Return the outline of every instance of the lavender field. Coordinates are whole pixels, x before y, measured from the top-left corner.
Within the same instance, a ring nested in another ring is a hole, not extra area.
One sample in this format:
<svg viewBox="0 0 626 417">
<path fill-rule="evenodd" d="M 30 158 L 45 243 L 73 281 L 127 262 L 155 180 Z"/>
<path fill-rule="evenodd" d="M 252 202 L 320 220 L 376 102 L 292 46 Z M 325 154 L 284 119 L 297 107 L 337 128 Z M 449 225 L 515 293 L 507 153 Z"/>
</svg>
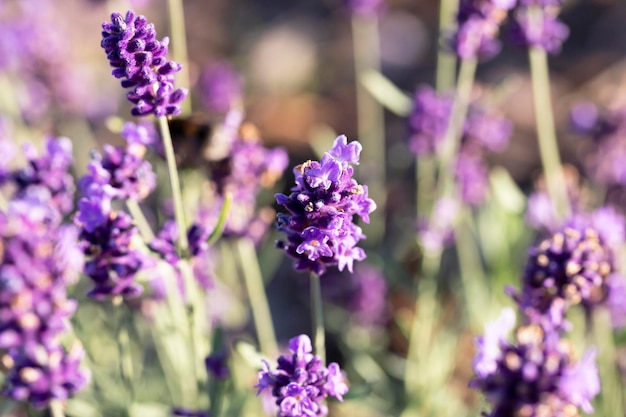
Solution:
<svg viewBox="0 0 626 417">
<path fill-rule="evenodd" d="M 0 417 L 315 417 L 322 416 L 399 417 L 624 417 L 626 411 L 626 201 L 626 2 L 611 0 L 0 0 Z"/>
</svg>

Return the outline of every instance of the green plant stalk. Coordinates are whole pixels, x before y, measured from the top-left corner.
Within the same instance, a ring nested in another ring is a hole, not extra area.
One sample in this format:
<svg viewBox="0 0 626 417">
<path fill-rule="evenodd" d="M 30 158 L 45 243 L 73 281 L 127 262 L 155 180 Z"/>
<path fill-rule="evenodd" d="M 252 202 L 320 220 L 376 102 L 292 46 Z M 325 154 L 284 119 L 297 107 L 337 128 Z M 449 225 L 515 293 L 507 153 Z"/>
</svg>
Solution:
<svg viewBox="0 0 626 417">
<path fill-rule="evenodd" d="M 166 116 L 158 117 L 159 128 L 163 142 L 170 182 L 175 214 L 175 219 L 179 233 L 177 245 L 179 254 L 182 258 L 186 257 L 188 250 L 187 230 L 181 192 L 180 184 L 172 141 L 170 132 Z"/>
<path fill-rule="evenodd" d="M 167 0 L 169 22 L 172 40 L 172 44 L 171 53 L 172 59 L 182 65 L 181 71 L 177 73 L 178 84 L 186 88 L 190 87 L 186 38 L 185 22 L 183 0 Z M 187 99 L 181 103 L 181 115 L 191 115 L 191 100 Z"/>
<path fill-rule="evenodd" d="M 404 385 L 406 397 L 410 398 L 418 393 L 422 382 L 420 376 L 420 368 L 423 361 L 427 356 L 433 339 L 434 329 L 440 315 L 440 307 L 437 301 L 437 278 L 440 268 L 441 252 L 435 253 L 425 253 L 422 268 L 422 279 L 418 286 L 418 293 L 416 298 L 414 314 L 409 336 L 409 341 L 404 376 Z"/>
<path fill-rule="evenodd" d="M 548 62 L 546 51 L 542 48 L 534 46 L 529 49 L 529 56 L 536 123 L 539 149 L 549 194 L 552 201 L 557 218 L 562 219 L 569 217 L 571 210 L 567 193 L 567 188 L 561 164 L 556 134 L 551 98 Z M 542 11 L 540 7 L 532 6 L 529 10 L 529 14 L 532 24 L 542 24 Z"/>
<path fill-rule="evenodd" d="M 417 207 L 416 218 L 418 219 L 422 218 L 424 213 L 429 213 L 433 205 L 433 196 L 435 189 L 436 182 L 435 179 L 436 162 L 434 157 L 425 155 L 417 158 L 415 167 L 416 183 L 417 187 L 416 192 L 416 209 Z"/>
<path fill-rule="evenodd" d="M 323 313 L 323 303 L 322 298 L 320 276 L 314 273 L 310 273 L 310 280 L 311 306 L 312 310 L 311 314 L 312 320 L 312 333 L 314 341 L 313 341 L 315 352 L 321 359 L 322 363 L 326 363 L 325 333 Z"/>
<path fill-rule="evenodd" d="M 368 184 L 368 192 L 370 196 L 377 204 L 377 210 L 371 214 L 371 223 L 365 227 L 369 244 L 374 244 L 383 238 L 385 227 L 385 221 L 384 217 L 386 202 L 385 180 L 386 164 L 385 129 L 384 111 L 382 107 L 361 82 L 362 75 L 372 71 L 380 72 L 380 38 L 377 17 L 370 17 L 352 16 L 352 27 L 356 88 L 358 139 L 363 146 L 359 175 L 363 184 Z"/>
<path fill-rule="evenodd" d="M 52 417 L 65 417 L 64 411 L 63 410 L 63 406 L 60 400 L 54 399 L 55 400 L 51 400 L 49 406 Z"/>
<path fill-rule="evenodd" d="M 253 242 L 247 237 L 237 239 L 234 245 L 238 260 L 238 264 L 244 279 L 248 296 L 250 300 L 251 308 L 261 352 L 267 356 L 271 357 L 278 353 L 278 348 L 269 305 L 262 276 Z"/>
<path fill-rule="evenodd" d="M 232 193 L 228 191 L 224 193 L 224 198 L 221 209 L 219 215 L 217 223 L 208 240 L 208 245 L 213 246 L 219 239 L 222 235 L 225 228 L 228 217 L 232 203 L 233 199 Z"/>
<path fill-rule="evenodd" d="M 606 309 L 595 309 L 591 319 L 592 329 L 586 329 L 592 331 L 592 336 L 594 343 L 598 348 L 598 369 L 602 385 L 601 395 L 602 399 L 600 406 L 601 410 L 597 410 L 597 415 L 608 416 L 621 416 L 625 415 L 624 392 L 624 388 L 619 366 L 617 362 L 617 354 L 611 321 L 609 313 Z"/>
<path fill-rule="evenodd" d="M 195 362 L 194 371 L 194 377 L 198 384 L 206 382 L 208 378 L 204 364 L 204 358 L 208 355 L 209 347 L 208 339 L 203 329 L 208 327 L 206 320 L 202 319 L 206 317 L 206 311 L 204 307 L 203 292 L 196 281 L 190 264 L 187 259 L 182 259 L 177 263 L 184 279 L 187 299 L 187 306 L 186 310 L 190 336 L 191 340 L 190 347 L 192 357 Z"/>
<path fill-rule="evenodd" d="M 459 220 L 455 226 L 455 238 L 460 274 L 463 286 L 463 293 L 469 318 L 470 328 L 475 331 L 480 331 L 484 323 L 484 318 L 485 306 L 489 305 L 488 300 L 485 296 L 487 285 L 485 281 L 485 272 L 481 261 L 481 257 L 477 242 L 472 232 L 473 225 L 471 209 L 463 208 Z"/>
<path fill-rule="evenodd" d="M 449 121 L 439 154 L 439 175 L 437 199 L 453 196 L 455 181 L 455 171 L 456 159 L 460 144 L 464 124 L 468 110 L 477 64 L 477 60 L 474 58 L 461 60 L 458 81 L 453 104 Z"/>
<path fill-rule="evenodd" d="M 455 87 L 456 55 L 442 46 L 445 40 L 443 37 L 445 30 L 451 28 L 454 20 L 455 14 L 458 9 L 458 0 L 441 0 L 439 11 L 439 32 L 440 36 L 437 57 L 436 86 L 437 92 L 445 92 L 450 91 Z"/>
<path fill-rule="evenodd" d="M 133 362 L 130 345 L 130 340 L 129 333 L 126 321 L 127 315 L 125 310 L 126 308 L 123 301 L 118 305 L 114 305 L 115 313 L 117 317 L 117 339 L 119 362 L 119 368 L 120 374 L 130 396 L 129 407 L 134 401 L 135 395 Z"/>
<path fill-rule="evenodd" d="M 132 199 L 126 200 L 126 205 L 138 228 L 141 235 L 146 243 L 150 243 L 155 237 L 154 233 L 149 223 L 145 217 L 141 208 L 137 201 Z"/>
</svg>

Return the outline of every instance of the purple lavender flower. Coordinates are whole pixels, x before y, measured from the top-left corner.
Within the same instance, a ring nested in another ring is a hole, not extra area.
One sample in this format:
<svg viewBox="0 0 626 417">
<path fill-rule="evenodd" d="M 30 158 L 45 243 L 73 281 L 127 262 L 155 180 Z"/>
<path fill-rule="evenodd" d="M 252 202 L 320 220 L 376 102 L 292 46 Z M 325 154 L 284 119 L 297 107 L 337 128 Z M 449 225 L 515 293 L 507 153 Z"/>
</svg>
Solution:
<svg viewBox="0 0 626 417">
<path fill-rule="evenodd" d="M 359 325 L 369 327 L 382 325 L 388 320 L 389 316 L 387 309 L 387 284 L 385 278 L 377 268 L 366 263 L 362 263 L 355 266 L 354 273 L 325 274 L 322 278 L 322 289 L 324 298 L 339 306 L 346 308 L 350 315 L 350 320 Z"/>
<path fill-rule="evenodd" d="M 156 117 L 177 115 L 181 112 L 180 104 L 187 95 L 187 89 L 174 89 L 174 74 L 181 70 L 181 65 L 167 59 L 169 39 L 165 38 L 161 41 L 157 40 L 154 25 L 148 23 L 146 18 L 129 10 L 124 17 L 116 11 L 111 16 L 111 22 L 103 23 L 102 40 L 101 45 L 105 51 L 110 64 L 114 69 L 112 73 L 116 78 L 122 78 L 121 87 L 133 89 L 127 94 L 128 100 L 135 105 L 130 113 L 135 116 L 145 116 L 153 113 Z"/>
<path fill-rule="evenodd" d="M 172 412 L 172 416 L 179 417 L 209 417 L 209 413 L 205 411 L 193 411 L 188 409 L 180 408 L 176 407 L 178 408 L 173 408 Z"/>
<path fill-rule="evenodd" d="M 240 134 L 234 134 L 232 139 L 227 146 L 228 150 L 226 157 L 209 164 L 209 170 L 215 194 L 210 196 L 200 209 L 200 222 L 206 227 L 212 229 L 216 224 L 224 200 L 224 196 L 227 192 L 231 194 L 232 200 L 231 210 L 224 228 L 223 237 L 249 237 L 256 243 L 264 236 L 275 215 L 272 209 L 257 210 L 257 196 L 262 188 L 270 188 L 282 175 L 288 164 L 288 157 L 286 151 L 282 148 L 269 149 L 264 147 L 255 128 L 247 124 L 242 127 Z"/>
<path fill-rule="evenodd" d="M 515 0 L 464 0 L 460 3 L 457 18 L 457 30 L 450 38 L 449 43 L 451 47 L 461 59 L 468 59 L 473 58 L 488 59 L 496 55 L 501 50 L 500 42 L 496 39 L 499 33 L 500 27 L 506 17 L 509 10 L 515 6 Z"/>
<path fill-rule="evenodd" d="M 80 222 L 81 217 L 77 216 L 76 220 L 82 228 L 80 245 L 88 259 L 85 265 L 85 274 L 94 281 L 94 287 L 88 292 L 88 296 L 98 299 L 116 296 L 122 296 L 126 298 L 136 297 L 142 293 L 143 287 L 135 281 L 135 277 L 138 272 L 150 265 L 150 260 L 144 253 L 134 247 L 132 241 L 138 237 L 138 231 L 129 215 L 122 212 L 110 211 L 104 222 L 93 228 L 86 228 Z"/>
<path fill-rule="evenodd" d="M 454 224 L 459 211 L 459 203 L 455 200 L 451 198 L 442 198 L 435 202 L 433 210 L 435 214 L 430 218 L 424 217 L 418 220 L 418 236 L 421 246 L 427 251 L 434 253 L 441 251 L 446 246 L 452 243 L 454 238 L 453 229 Z"/>
<path fill-rule="evenodd" d="M 242 100 L 243 91 L 242 80 L 233 67 L 225 62 L 220 63 L 214 63 L 205 67 L 202 73 L 199 84 L 201 92 L 201 98 L 204 105 L 209 111 L 217 113 L 226 113 L 236 104 Z"/>
<path fill-rule="evenodd" d="M 66 285 L 75 278 L 76 271 L 66 262 L 62 261 L 70 256 L 78 256 L 73 261 L 80 265 L 82 256 L 73 250 L 76 240 L 65 234 L 67 230 L 57 228 L 59 224 L 53 221 L 55 212 L 50 209 L 49 202 L 32 200 L 11 200 L 6 214 L 0 212 L 0 290 L 0 348 L 47 346 L 54 342 L 60 332 L 67 330 L 69 317 L 73 314 L 76 308 L 76 302 L 67 298 Z"/>
<path fill-rule="evenodd" d="M 521 8 L 516 11 L 511 28 L 511 37 L 514 44 L 524 48 L 533 47 L 538 47 L 544 49 L 547 53 L 556 54 L 560 52 L 563 43 L 569 35 L 569 30 L 567 26 L 558 20 L 557 16 L 553 14 L 547 9 L 538 17 L 540 21 L 536 22 L 531 19 L 529 8 Z"/>
<path fill-rule="evenodd" d="M 438 95 L 436 91 L 428 86 L 421 86 L 416 91 L 414 100 L 413 109 L 409 118 L 410 142 L 410 148 L 417 156 L 427 155 L 436 153 L 440 146 L 446 131 L 452 107 L 452 99 L 444 95 Z"/>
<path fill-rule="evenodd" d="M 289 341 L 289 348 L 291 355 L 281 355 L 278 360 L 278 365 L 275 371 L 271 371 L 267 362 L 263 361 L 263 370 L 259 372 L 257 385 L 258 391 L 257 396 L 270 387 L 279 410 L 276 417 L 287 417 L 324 416 L 328 414 L 328 409 L 323 400 L 330 395 L 341 401 L 348 390 L 346 379 L 338 364 L 334 363 L 324 366 L 319 356 L 312 354 L 312 346 L 309 337 L 305 335 L 301 335 Z"/>
<path fill-rule="evenodd" d="M 570 345 L 556 333 L 546 330 L 535 324 L 522 326 L 517 329 L 513 343 L 509 342 L 507 337 L 514 324 L 514 316 L 511 310 L 489 329 L 484 338 L 478 338 L 478 359 L 474 363 L 476 376 L 470 383 L 470 387 L 482 391 L 492 410 L 484 415 L 491 417 L 507 417 L 521 415 L 537 416 L 542 415 L 577 415 L 577 407 L 590 414 L 593 410 L 589 401 L 600 392 L 598 372 L 595 363 L 595 350 L 588 350 L 580 362 L 575 362 Z"/>
<path fill-rule="evenodd" d="M 9 178 L 15 184 L 16 189 L 13 197 L 18 199 L 23 197 L 34 189 L 46 189 L 52 198 L 51 205 L 62 214 L 68 214 L 74 207 L 73 197 L 75 189 L 73 177 L 69 172 L 73 161 L 71 141 L 67 138 L 62 138 L 47 137 L 45 141 L 45 150 L 41 155 L 31 143 L 24 145 L 24 153 L 28 164 L 23 168 L 12 171 Z"/>
<path fill-rule="evenodd" d="M 212 251 L 207 242 L 210 234 L 211 230 L 196 223 L 188 229 L 187 234 L 189 245 L 191 267 L 198 282 L 205 290 L 213 287 Z M 178 265 L 180 258 L 176 250 L 176 242 L 178 238 L 178 229 L 175 221 L 171 220 L 165 222 L 157 237 L 149 243 L 149 248 L 157 253 L 175 269 L 181 291 L 182 293 L 184 289 L 182 274 Z"/>
<path fill-rule="evenodd" d="M 151 164 L 143 159 L 145 147 L 140 144 L 135 144 L 125 147 L 114 147 L 105 143 L 102 155 L 94 151 L 88 168 L 90 172 L 80 180 L 79 185 L 83 195 L 88 195 L 93 186 L 100 187 L 110 185 L 112 193 L 111 198 L 126 200 L 131 199 L 139 202 L 146 198 L 156 186 L 156 176 L 153 171 Z"/>
<path fill-rule="evenodd" d="M 353 217 L 358 214 L 367 224 L 369 215 L 377 206 L 367 195 L 367 187 L 359 184 L 352 178 L 353 169 L 349 162 L 357 163 L 361 145 L 354 142 L 348 145 L 346 136 L 338 136 L 331 150 L 324 155 L 321 162 L 308 161 L 294 169 L 296 184 L 290 195 L 276 194 L 276 201 L 287 209 L 290 214 L 278 213 L 277 230 L 286 233 L 287 240 L 279 241 L 277 246 L 285 250 L 288 255 L 296 259 L 295 269 L 299 271 L 310 271 L 317 274 L 323 274 L 328 266 L 335 265 L 341 270 L 346 266 L 352 273 L 353 261 L 365 259 L 365 252 L 355 245 L 364 237 L 360 228 L 353 223 Z"/>
<path fill-rule="evenodd" d="M 455 174 L 461 198 L 466 203 L 472 206 L 478 206 L 483 202 L 487 194 L 488 186 L 488 173 L 484 155 L 487 151 L 500 152 L 504 150 L 512 133 L 512 124 L 494 110 L 485 107 L 475 101 L 470 104 L 464 127 L 459 152 L 456 163 Z M 433 155 L 439 153 L 448 126 L 452 105 L 452 99 L 444 95 L 439 95 L 430 87 L 424 86 L 419 88 L 415 96 L 414 108 L 409 119 L 409 146 L 417 156 Z"/>
<path fill-rule="evenodd" d="M 46 348 L 42 346 L 30 350 L 12 349 L 3 357 L 3 364 L 10 366 L 2 393 L 6 396 L 18 401 L 27 401 L 35 407 L 41 409 L 47 407 L 51 400 L 59 400 L 63 401 L 74 395 L 86 385 L 89 379 L 89 373 L 79 368 L 85 351 L 78 346 L 74 346 L 68 353 L 59 345 Z"/>
<path fill-rule="evenodd" d="M 529 259 L 524 274 L 521 292 L 510 291 L 531 323 L 540 323 L 546 329 L 554 328 L 559 329 L 567 328 L 568 324 L 565 320 L 565 314 L 570 305 L 581 304 L 587 309 L 605 304 L 607 297 L 607 279 L 615 270 L 613 250 L 611 246 L 610 236 L 606 236 L 602 229 L 606 229 L 605 225 L 600 227 L 596 216 L 575 218 L 566 226 L 531 249 Z M 621 225 L 623 232 L 624 221 L 621 217 Z M 614 223 L 619 228 L 620 223 Z"/>
<path fill-rule="evenodd" d="M 215 352 L 208 356 L 205 360 L 205 365 L 210 376 L 216 379 L 220 380 L 224 380 L 230 376 L 230 370 L 227 364 L 228 356 L 228 352 L 226 349 L 222 349 Z"/>
<path fill-rule="evenodd" d="M 385 0 L 344 0 L 347 8 L 355 15 L 367 17 L 371 17 L 378 16 L 382 13 L 385 7 Z"/>
</svg>

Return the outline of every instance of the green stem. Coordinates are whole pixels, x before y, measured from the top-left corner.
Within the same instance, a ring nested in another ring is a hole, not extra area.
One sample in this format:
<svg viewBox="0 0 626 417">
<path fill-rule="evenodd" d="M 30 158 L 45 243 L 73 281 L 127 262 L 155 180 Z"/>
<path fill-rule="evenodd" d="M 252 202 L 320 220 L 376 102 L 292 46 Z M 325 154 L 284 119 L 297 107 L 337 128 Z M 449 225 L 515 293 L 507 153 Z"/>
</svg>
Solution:
<svg viewBox="0 0 626 417">
<path fill-rule="evenodd" d="M 380 72 L 380 38 L 377 17 L 369 17 L 353 16 L 352 25 L 356 89 L 358 139 L 363 146 L 361 161 L 359 172 L 362 182 L 368 185 L 368 192 L 377 205 L 377 209 L 372 215 L 372 222 L 365 227 L 369 243 L 374 243 L 383 238 L 385 226 L 384 216 L 386 201 L 385 181 L 386 163 L 385 129 L 384 110 L 378 102 L 367 90 L 361 81 L 362 77 L 371 71 Z"/>
<path fill-rule="evenodd" d="M 170 132 L 166 117 L 163 116 L 158 118 L 159 127 L 163 142 L 170 182 L 175 214 L 175 219 L 179 233 L 178 234 L 178 240 L 177 244 L 181 257 L 186 257 L 188 250 L 187 230 L 180 185 L 173 146 Z"/>
<path fill-rule="evenodd" d="M 185 21 L 183 4 L 183 0 L 167 0 L 170 29 L 172 38 L 171 58 L 182 65 L 181 71 L 177 73 L 178 83 L 187 89 L 190 85 L 186 38 Z M 182 110 L 181 115 L 191 115 L 191 99 L 186 99 L 181 104 Z"/>
<path fill-rule="evenodd" d="M 60 400 L 51 400 L 49 406 L 52 417 L 65 417 L 64 411 L 63 410 L 63 406 Z"/>
<path fill-rule="evenodd" d="M 217 223 L 208 240 L 208 245 L 213 246 L 219 239 L 222 235 L 225 228 L 228 217 L 232 203 L 233 199 L 232 193 L 228 191 L 224 193 L 224 197 L 221 210 L 220 211 Z"/>
<path fill-rule="evenodd" d="M 440 162 L 439 177 L 439 185 L 437 199 L 452 196 L 454 187 L 456 156 L 460 145 L 463 128 L 469 106 L 474 79 L 477 65 L 477 61 L 474 57 L 473 59 L 465 59 L 461 61 L 457 86 L 453 105 L 449 121 L 439 155 Z"/>
<path fill-rule="evenodd" d="M 190 346 L 191 356 L 196 363 L 193 370 L 195 379 L 199 385 L 207 381 L 207 375 L 204 364 L 204 358 L 208 355 L 209 347 L 207 336 L 202 329 L 208 330 L 208 325 L 205 319 L 206 313 L 204 306 L 203 292 L 196 281 L 189 260 L 182 259 L 177 263 L 184 280 L 187 299 L 187 318 L 189 329 L 189 333 L 191 340 Z"/>
<path fill-rule="evenodd" d="M 551 98 L 548 62 L 546 52 L 543 48 L 534 46 L 529 49 L 529 56 L 537 133 L 540 155 L 546 179 L 548 191 L 552 201 L 557 218 L 567 218 L 571 212 L 566 184 L 561 164 L 557 140 Z M 538 7 L 530 7 L 529 14 L 532 24 L 542 24 L 542 9 Z"/>
<path fill-rule="evenodd" d="M 323 314 L 323 308 L 320 279 L 319 275 L 311 272 L 310 277 L 311 307 L 312 309 L 312 331 L 314 342 L 315 354 L 321 357 L 322 363 L 326 363 L 325 344 L 325 334 Z"/>
<path fill-rule="evenodd" d="M 485 276 L 485 272 L 482 265 L 480 252 L 475 238 L 472 232 L 472 214 L 470 210 L 466 208 L 460 213 L 460 218 L 455 227 L 455 238 L 460 274 L 463 285 L 463 291 L 466 301 L 466 306 L 469 318 L 471 328 L 478 331 L 482 328 L 485 308 L 488 305 L 485 296 L 486 287 Z"/>
<path fill-rule="evenodd" d="M 456 56 L 448 50 L 440 46 L 438 49 L 437 58 L 436 89 L 439 93 L 452 90 L 455 83 Z M 446 29 L 450 28 L 454 20 L 454 17 L 458 7 L 458 0 L 441 0 L 439 12 L 439 31 L 441 39 L 439 41 L 441 45 L 444 41 L 443 36 Z"/>
<path fill-rule="evenodd" d="M 598 415 L 609 416 L 623 416 L 626 411 L 624 403 L 624 388 L 617 360 L 617 354 L 610 316 L 606 309 L 597 309 L 593 313 L 591 320 L 593 336 L 594 341 L 598 348 L 598 356 L 597 360 L 599 373 L 602 383 L 602 393 L 601 410 L 598 410 Z"/>
<path fill-rule="evenodd" d="M 440 309 L 437 299 L 437 277 L 439 272 L 441 259 L 441 251 L 433 254 L 425 253 L 422 268 L 423 275 L 418 288 L 412 325 L 410 331 L 404 379 L 406 396 L 410 398 L 418 392 L 422 381 L 420 377 L 420 368 L 423 361 L 426 357 L 432 342 L 435 326 L 439 317 Z"/>
<path fill-rule="evenodd" d="M 238 264 L 242 272 L 251 306 L 254 321 L 261 352 L 270 357 L 279 352 L 274 329 L 271 314 L 262 276 L 253 242 L 248 238 L 240 238 L 235 243 L 235 248 L 238 258 Z"/>
<path fill-rule="evenodd" d="M 154 233 L 149 223 L 145 217 L 141 208 L 137 201 L 132 199 L 126 200 L 126 205 L 138 228 L 141 235 L 146 243 L 150 243 L 155 237 Z"/>
<path fill-rule="evenodd" d="M 130 396 L 129 405 L 133 402 L 135 396 L 134 383 L 133 385 L 134 373 L 133 362 L 130 345 L 130 339 L 126 321 L 127 315 L 125 309 L 126 308 L 123 301 L 118 305 L 114 305 L 115 313 L 117 317 L 117 339 L 119 362 L 119 369 L 122 380 Z"/>
</svg>

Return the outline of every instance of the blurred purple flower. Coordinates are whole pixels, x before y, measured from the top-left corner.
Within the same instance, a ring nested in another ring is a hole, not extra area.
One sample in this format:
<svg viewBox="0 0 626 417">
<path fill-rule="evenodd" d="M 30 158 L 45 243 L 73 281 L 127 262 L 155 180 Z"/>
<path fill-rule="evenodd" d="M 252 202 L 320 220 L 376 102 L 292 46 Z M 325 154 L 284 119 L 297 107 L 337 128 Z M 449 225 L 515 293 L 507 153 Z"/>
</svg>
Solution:
<svg viewBox="0 0 626 417">
<path fill-rule="evenodd" d="M 199 85 L 202 101 L 204 105 L 210 112 L 219 113 L 225 113 L 238 103 L 242 101 L 243 95 L 243 84 L 241 78 L 234 68 L 229 64 L 225 62 L 220 62 L 205 66 L 200 77 Z"/>
<path fill-rule="evenodd" d="M 58 345 L 52 347 L 39 346 L 33 349 L 13 349 L 8 352 L 3 359 L 4 364 L 10 364 L 4 387 L 2 391 L 3 395 L 18 401 L 26 401 L 38 409 L 42 409 L 48 406 L 51 400 L 57 400 L 64 401 L 75 394 L 87 384 L 90 374 L 86 371 L 79 368 L 85 351 L 76 345 L 68 352 Z"/>
<path fill-rule="evenodd" d="M 452 243 L 454 235 L 453 233 L 454 223 L 459 211 L 459 204 L 456 200 L 449 198 L 443 198 L 436 201 L 433 209 L 435 213 L 429 218 L 421 218 L 418 223 L 418 238 L 423 248 L 432 253 L 440 252 L 446 246 Z"/>
<path fill-rule="evenodd" d="M 550 54 L 556 54 L 560 52 L 563 43 L 569 36 L 569 28 L 564 24 L 554 15 L 546 9 L 540 16 L 541 22 L 534 22 L 531 18 L 529 9 L 525 8 L 521 8 L 516 11 L 511 28 L 511 38 L 513 43 L 523 48 L 534 47 L 538 47 L 543 49 Z"/>
<path fill-rule="evenodd" d="M 138 237 L 138 231 L 129 215 L 123 212 L 110 211 L 104 223 L 100 224 L 90 230 L 80 223 L 81 216 L 76 218 L 78 224 L 83 227 L 80 237 L 80 245 L 87 258 L 84 273 L 93 280 L 94 286 L 87 295 L 96 299 L 104 299 L 116 296 L 121 296 L 125 298 L 133 298 L 139 296 L 143 291 L 143 287 L 135 281 L 136 274 L 150 265 L 151 261 L 146 254 L 139 250 L 134 248 L 133 240 Z"/>
<path fill-rule="evenodd" d="M 153 24 L 149 24 L 144 16 L 138 15 L 129 10 L 124 17 L 116 11 L 111 16 L 111 22 L 102 23 L 102 39 L 101 46 L 105 51 L 110 64 L 114 69 L 112 73 L 116 78 L 122 78 L 121 84 L 123 88 L 133 88 L 126 97 L 134 106 L 131 112 L 133 116 L 144 116 L 152 114 L 156 117 L 178 115 L 181 110 L 180 104 L 185 98 L 188 93 L 186 89 L 174 89 L 174 74 L 181 70 L 181 65 L 167 59 L 169 39 L 165 38 L 161 41 L 156 40 L 156 32 Z"/>
<path fill-rule="evenodd" d="M 511 8 L 515 6 L 515 0 L 462 0 L 457 14 L 457 29 L 449 38 L 449 45 L 461 59 L 477 58 L 482 59 L 488 59 L 496 55 L 500 50 L 501 46 L 497 38 L 502 24 Z"/>
<path fill-rule="evenodd" d="M 316 161 L 308 161 L 294 168 L 296 184 L 289 196 L 282 194 L 275 195 L 277 203 L 285 207 L 290 214 L 278 213 L 277 230 L 286 233 L 286 240 L 282 240 L 277 243 L 278 247 L 285 250 L 288 255 L 296 259 L 295 266 L 296 271 L 310 271 L 317 274 L 323 274 L 328 266 L 337 265 L 341 271 L 345 266 L 352 272 L 353 261 L 365 259 L 365 251 L 355 246 L 364 236 L 360 228 L 353 223 L 354 216 L 358 215 L 368 224 L 369 215 L 377 206 L 367 195 L 367 187 L 359 184 L 352 178 L 354 170 L 345 158 L 335 159 L 334 155 L 348 155 L 353 162 L 358 162 L 358 151 L 361 145 L 348 144 L 346 136 L 339 136 L 330 151 L 325 154 L 321 163 Z"/>
<path fill-rule="evenodd" d="M 478 206 L 485 200 L 489 184 L 487 167 L 483 157 L 486 151 L 500 152 L 505 149 L 512 133 L 512 125 L 509 121 L 494 110 L 485 107 L 475 100 L 470 105 L 464 127 L 455 169 L 455 176 L 462 200 L 471 206 Z M 438 95 L 431 87 L 423 86 L 416 91 L 414 105 L 409 120 L 409 145 L 412 151 L 418 156 L 435 155 L 439 152 L 445 136 L 452 108 L 452 99 L 444 95 Z"/>
<path fill-rule="evenodd" d="M 205 365 L 210 376 L 216 379 L 221 380 L 228 378 L 230 375 L 230 370 L 227 363 L 228 359 L 228 352 L 225 348 L 209 355 L 205 360 Z"/>
<path fill-rule="evenodd" d="M 311 342 L 308 336 L 301 335 L 289 341 L 289 348 L 291 355 L 280 355 L 276 371 L 272 371 L 267 363 L 263 360 L 263 370 L 258 373 L 257 395 L 270 388 L 279 409 L 276 417 L 304 417 L 325 416 L 329 413 L 324 401 L 326 397 L 333 396 L 341 401 L 348 390 L 347 381 L 338 364 L 334 363 L 324 366 L 319 356 L 313 354 Z"/>
<path fill-rule="evenodd" d="M 347 8 L 355 15 L 366 17 L 373 17 L 381 15 L 385 8 L 385 0 L 343 0 L 345 3 Z"/>
<path fill-rule="evenodd" d="M 45 150 L 40 154 L 31 142 L 26 144 L 23 149 L 27 162 L 25 167 L 11 171 L 9 176 L 16 188 L 13 197 L 18 199 L 23 197 L 34 189 L 40 188 L 48 191 L 51 197 L 50 205 L 64 215 L 70 213 L 74 207 L 74 195 L 75 189 L 74 180 L 70 172 L 73 161 L 71 141 L 66 137 L 55 138 L 50 136 L 45 139 Z"/>
<path fill-rule="evenodd" d="M 486 344 L 487 336 L 478 339 L 478 357 L 483 359 L 474 361 L 476 376 L 470 382 L 470 387 L 482 391 L 492 410 L 484 416 L 495 417 L 507 417 L 515 415 L 576 415 L 576 408 L 580 407 L 587 413 L 594 411 L 589 402 L 600 392 L 598 372 L 595 363 L 595 351 L 590 349 L 579 363 L 574 362 L 570 345 L 555 332 L 543 329 L 538 325 L 534 324 L 522 326 L 517 329 L 513 343 L 509 341 L 507 335 L 512 328 L 511 314 L 507 312 L 491 330 L 490 342 Z"/>
<path fill-rule="evenodd" d="M 56 340 L 58 334 L 68 329 L 69 324 L 68 319 L 76 310 L 76 301 L 67 298 L 66 286 L 76 278 L 74 267 L 79 267 L 82 262 L 82 255 L 74 250 L 76 243 L 75 236 L 67 235 L 69 229 L 60 229 L 54 216 L 55 212 L 49 208 L 49 202 L 33 200 L 11 200 L 6 213 L 0 212 L 0 303 L 0 348 L 48 346 Z M 74 257 L 72 266 L 65 262 L 69 257 Z"/>
<path fill-rule="evenodd" d="M 565 329 L 568 324 L 565 320 L 565 314 L 570 305 L 581 304 L 589 310 L 606 302 L 607 295 L 606 291 L 607 279 L 615 270 L 613 249 L 594 226 L 592 221 L 578 217 L 560 230 L 530 249 L 529 259 L 523 277 L 522 288 L 520 292 L 511 291 L 522 311 L 530 322 L 541 324 L 546 329 Z M 616 218 L 615 227 L 623 228 L 624 220 Z"/>
<path fill-rule="evenodd" d="M 386 303 L 388 290 L 385 278 L 377 268 L 366 263 L 360 263 L 354 267 L 354 273 L 339 272 L 332 274 L 325 274 L 322 278 L 322 289 L 324 298 L 335 304 L 344 308 L 349 312 L 351 321 L 359 325 L 368 327 L 382 325 L 390 318 Z"/>
</svg>

